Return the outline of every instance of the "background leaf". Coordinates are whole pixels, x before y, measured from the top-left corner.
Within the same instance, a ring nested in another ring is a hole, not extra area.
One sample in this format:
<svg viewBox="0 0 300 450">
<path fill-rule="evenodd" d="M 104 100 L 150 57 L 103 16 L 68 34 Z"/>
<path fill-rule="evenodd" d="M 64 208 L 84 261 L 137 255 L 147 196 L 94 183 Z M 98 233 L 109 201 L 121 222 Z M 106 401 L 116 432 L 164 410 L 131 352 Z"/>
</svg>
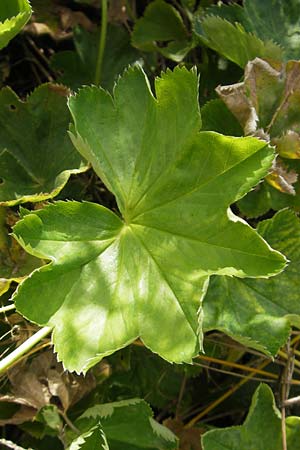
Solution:
<svg viewBox="0 0 300 450">
<path fill-rule="evenodd" d="M 213 131 L 226 135 L 233 136 L 243 136 L 243 130 L 235 116 L 232 113 L 226 106 L 221 99 L 215 99 L 208 102 L 201 108 L 202 124 L 202 130 Z"/>
<path fill-rule="evenodd" d="M 100 422 L 107 439 L 110 450 L 119 450 L 126 448 L 126 450 L 134 450 L 142 448 L 146 448 L 152 450 L 169 450 L 177 448 L 177 440 L 175 435 L 168 429 L 157 422 L 152 418 L 153 414 L 151 409 L 146 402 L 140 399 L 130 399 L 117 402 L 99 405 L 95 405 L 87 410 L 75 421 L 75 425 L 79 430 L 84 431 L 89 429 Z"/>
<path fill-rule="evenodd" d="M 93 427 L 89 430 L 82 434 L 71 443 L 69 450 L 93 450 L 97 449 L 106 450 L 111 450 L 107 442 L 106 437 L 101 427 L 100 423 Z"/>
<path fill-rule="evenodd" d="M 209 329 L 219 329 L 245 345 L 252 347 L 269 354 L 275 355 L 288 338 L 291 325 L 300 327 L 300 311 L 298 299 L 299 285 L 299 277 L 298 270 L 300 255 L 299 249 L 300 241 L 300 222 L 293 212 L 286 210 L 279 212 L 271 219 L 259 223 L 258 231 L 273 247 L 286 255 L 290 261 L 284 272 L 276 277 L 265 280 L 255 280 L 224 277 L 214 277 L 210 284 L 204 303 L 204 328 Z"/>
<path fill-rule="evenodd" d="M 299 30 L 300 24 L 298 12 L 299 10 L 299 0 L 291 0 L 287 2 L 284 0 L 267 0 L 263 2 L 259 0 L 244 0 L 243 7 L 235 4 L 227 5 L 221 4 L 207 8 L 204 13 L 196 18 L 195 31 L 206 40 L 207 45 L 232 60 L 238 64 L 242 62 L 241 56 L 243 51 L 248 52 L 248 61 L 257 57 L 264 57 L 280 61 L 282 58 L 286 61 L 290 59 L 299 59 L 300 55 L 300 45 Z M 217 22 L 221 29 L 231 31 L 231 36 L 244 38 L 235 42 L 232 42 L 233 46 L 231 50 L 228 44 L 228 40 L 222 42 L 222 34 L 217 32 Z M 264 46 L 270 50 L 269 55 L 260 53 Z M 262 44 L 257 44 L 259 39 Z M 228 55 L 224 55 L 225 50 Z M 251 52 L 255 52 L 250 57 Z M 212 34 L 215 30 L 216 35 Z M 244 30 L 247 36 L 242 32 Z"/>
<path fill-rule="evenodd" d="M 285 60 L 299 58 L 299 27 L 300 23 L 297 13 L 299 9 L 299 0 L 291 0 L 287 2 L 283 0 L 268 0 L 261 2 L 258 0 L 244 0 L 243 4 L 243 8 L 237 5 L 214 7 L 210 8 L 208 12 L 213 14 L 215 13 L 224 17 L 233 22 L 240 22 L 245 28 L 249 32 L 254 34 L 264 41 L 272 40 L 281 46 L 284 50 L 284 54 Z"/>
<path fill-rule="evenodd" d="M 94 84 L 97 56 L 99 41 L 99 31 L 89 32 L 80 27 L 76 27 L 73 32 L 75 51 L 70 50 L 56 53 L 51 59 L 51 67 L 62 74 L 57 80 L 75 90 L 83 85 Z M 130 38 L 128 33 L 124 28 L 111 25 L 109 25 L 107 32 L 107 45 L 104 54 L 103 67 L 101 79 L 101 85 L 105 88 L 111 91 L 118 77 L 128 65 L 137 61 L 140 56 L 137 50 L 130 46 Z"/>
<path fill-rule="evenodd" d="M 30 18 L 32 11 L 30 4 L 28 0 L 1 0 L 0 9 L 0 50 L 7 45 L 11 39 L 15 37 L 20 31 Z"/>
<path fill-rule="evenodd" d="M 177 62 L 181 61 L 192 47 L 192 43 L 179 12 L 171 5 L 162 0 L 155 0 L 147 6 L 144 16 L 136 21 L 132 35 L 132 45 L 144 51 L 157 51 L 167 58 Z"/>
<path fill-rule="evenodd" d="M 248 415 L 243 425 L 229 428 L 209 431 L 202 438 L 203 450 L 222 450 L 225 448 L 229 450 L 238 450 L 242 449 L 253 450 L 282 450 L 282 439 L 281 416 L 279 411 L 276 407 L 272 391 L 267 385 L 261 384 L 254 394 Z M 300 427 L 300 422 L 299 418 L 294 417 L 289 417 L 286 422 L 288 427 L 287 442 L 289 450 L 298 450 L 298 442 L 295 441 L 295 437 L 299 435 Z"/>
<path fill-rule="evenodd" d="M 58 194 L 64 186 L 72 173 L 78 173 L 87 169 L 80 156 L 75 150 L 67 134 L 70 117 L 67 107 L 66 98 L 68 92 L 66 88 L 58 85 L 45 84 L 36 89 L 24 102 L 9 88 L 5 88 L 0 91 L 0 139 L 1 143 L 0 152 L 0 169 L 1 173 L 0 196 L 0 204 L 13 205 L 24 202 L 36 202 L 51 198 Z"/>
<path fill-rule="evenodd" d="M 264 58 L 268 58 L 276 60 L 281 60 L 282 56 L 282 51 L 280 47 L 271 41 L 264 42 L 253 34 L 246 31 L 241 24 L 237 23 L 233 24 L 226 20 L 218 16 L 210 15 L 202 17 L 196 15 L 194 21 L 194 31 L 197 37 L 207 46 L 241 67 L 245 67 L 247 62 L 257 57 Z"/>
</svg>

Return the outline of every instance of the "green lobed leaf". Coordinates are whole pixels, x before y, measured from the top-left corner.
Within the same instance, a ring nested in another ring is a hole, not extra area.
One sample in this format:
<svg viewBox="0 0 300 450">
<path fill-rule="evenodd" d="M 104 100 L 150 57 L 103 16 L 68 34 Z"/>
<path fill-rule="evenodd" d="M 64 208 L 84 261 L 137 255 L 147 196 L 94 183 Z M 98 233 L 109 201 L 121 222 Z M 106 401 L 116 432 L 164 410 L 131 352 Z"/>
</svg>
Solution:
<svg viewBox="0 0 300 450">
<path fill-rule="evenodd" d="M 258 232 L 276 249 L 286 255 L 290 262 L 285 271 L 276 277 L 265 280 L 240 279 L 227 277 L 215 277 L 211 281 L 204 302 L 204 329 L 219 329 L 244 344 L 269 354 L 275 355 L 287 339 L 292 325 L 300 327 L 300 310 L 298 298 L 299 292 L 300 228 L 300 221 L 291 210 L 282 210 L 271 219 L 259 223 Z"/>
<path fill-rule="evenodd" d="M 63 426 L 63 422 L 61 417 L 59 413 L 58 407 L 55 405 L 50 405 L 50 404 L 44 406 L 40 409 L 35 417 L 35 420 L 39 422 L 44 424 L 49 430 L 51 434 L 55 434 L 60 432 L 61 431 L 62 431 Z"/>
<path fill-rule="evenodd" d="M 99 31 L 93 32 L 89 32 L 80 27 L 76 27 L 73 32 L 75 51 L 64 51 L 55 53 L 51 59 L 51 67 L 62 74 L 58 78 L 59 82 L 64 84 L 75 90 L 81 86 L 94 83 L 99 42 Z M 123 28 L 109 24 L 107 32 L 107 45 L 104 52 L 103 67 L 101 77 L 101 85 L 105 88 L 111 91 L 116 80 L 119 74 L 123 72 L 124 68 L 138 60 L 139 54 L 137 50 L 130 46 L 130 38 L 128 32 Z"/>
<path fill-rule="evenodd" d="M 207 41 L 207 45 L 222 53 L 225 49 L 228 53 L 228 58 L 233 60 L 232 58 L 239 49 L 242 55 L 243 49 L 249 51 L 254 49 L 259 50 L 258 40 L 271 49 L 271 53 L 263 55 L 269 59 L 281 60 L 300 59 L 300 39 L 299 35 L 300 25 L 299 12 L 300 4 L 299 0 L 267 0 L 263 1 L 257 0 L 244 0 L 243 7 L 235 4 L 226 5 L 220 4 L 210 7 L 205 10 L 204 15 L 196 16 L 195 30 L 203 39 Z M 238 35 L 238 29 L 243 28 L 248 36 L 248 41 L 234 42 L 232 51 L 226 42 L 222 42 L 221 33 L 214 35 L 209 22 L 211 18 L 220 20 L 220 26 L 225 28 L 233 34 Z M 247 60 L 250 60 L 257 56 L 264 57 L 257 53 Z"/>
<path fill-rule="evenodd" d="M 263 142 L 253 138 L 230 138 L 211 132 L 199 132 L 200 118 L 197 95 L 198 81 L 195 71 L 180 68 L 164 73 L 155 81 L 156 99 L 150 90 L 148 80 L 140 67 L 129 68 L 114 89 L 114 99 L 105 91 L 96 87 L 86 87 L 69 100 L 76 131 L 71 135 L 75 145 L 116 197 L 122 218 L 103 207 L 92 203 L 60 202 L 26 215 L 14 228 L 14 236 L 29 253 L 50 260 L 50 264 L 36 271 L 19 287 L 15 299 L 18 311 L 32 321 L 54 327 L 53 339 L 58 356 L 69 370 L 85 371 L 106 355 L 110 354 L 140 337 L 146 346 L 170 362 L 189 362 L 196 355 L 202 342 L 201 301 L 207 286 L 208 276 L 212 274 L 258 277 L 267 277 L 281 271 L 287 262 L 281 254 L 271 249 L 255 231 L 232 213 L 228 206 L 246 193 L 266 174 L 273 160 L 273 151 Z"/>
<path fill-rule="evenodd" d="M 101 424 L 102 429 L 105 434 L 110 450 L 119 450 L 126 448 L 126 450 L 135 450 L 145 448 L 152 450 L 171 450 L 177 448 L 177 438 L 169 429 L 161 425 L 152 418 L 153 414 L 151 409 L 145 401 L 140 399 L 130 399 L 117 402 L 99 405 L 95 405 L 84 412 L 74 423 L 79 430 L 85 433 L 92 428 Z M 70 450 L 74 450 L 82 447 L 72 447 L 71 445 Z"/>
<path fill-rule="evenodd" d="M 0 7 L 0 50 L 7 45 L 11 39 L 15 37 L 20 31 L 30 18 L 32 11 L 30 4 L 28 0 L 1 0 Z"/>
<path fill-rule="evenodd" d="M 75 150 L 68 137 L 67 131 L 70 120 L 66 97 L 68 92 L 63 86 L 46 84 L 37 88 L 24 102 L 8 87 L 0 90 L 0 171 L 1 175 L 0 192 L 0 204 L 13 205 L 25 202 L 36 202 L 51 198 L 58 194 L 64 186 L 72 173 L 78 173 L 87 169 L 80 156 Z"/>
<path fill-rule="evenodd" d="M 249 23 L 249 29 L 262 39 L 274 39 L 284 50 L 284 54 L 285 60 L 294 59 L 299 59 L 300 55 L 300 38 L 299 34 L 300 28 L 300 20 L 299 16 L 300 0 L 290 0 L 287 2 L 284 0 L 267 0 L 263 2 L 256 0 L 246 0 L 244 4 L 245 13 Z"/>
<path fill-rule="evenodd" d="M 107 442 L 106 437 L 101 427 L 101 422 L 91 428 L 87 431 L 83 433 L 70 444 L 69 450 L 107 450 L 111 450 Z"/>
<path fill-rule="evenodd" d="M 192 47 L 192 43 L 188 36 L 187 30 L 179 13 L 174 7 L 162 0 L 155 0 L 147 6 L 144 16 L 138 19 L 135 24 L 132 35 L 132 45 L 144 51 L 157 51 L 167 58 L 177 62 L 181 61 Z M 158 43 L 163 44 L 165 45 L 158 45 Z"/>
<path fill-rule="evenodd" d="M 243 130 L 238 121 L 231 111 L 229 110 L 221 99 L 215 99 L 208 102 L 203 106 L 201 110 L 202 122 L 202 130 L 215 131 L 222 134 L 233 136 L 243 136 Z"/>
<path fill-rule="evenodd" d="M 258 37 L 253 34 L 246 31 L 241 24 L 237 23 L 233 24 L 226 20 L 220 17 L 211 15 L 205 16 L 200 16 L 196 15 L 194 21 L 194 31 L 196 35 L 205 45 L 219 53 L 223 56 L 241 67 L 245 67 L 248 61 L 252 60 L 256 57 L 273 59 L 277 60 L 281 60 L 282 56 L 282 51 L 280 47 L 271 41 L 264 42 Z"/>
<path fill-rule="evenodd" d="M 220 429 L 211 430 L 203 435 L 202 440 L 203 450 L 261 450 L 282 450 L 282 433 L 281 416 L 279 411 L 276 406 L 272 391 L 269 386 L 265 384 L 261 384 L 254 393 L 248 415 L 243 425 Z M 299 450 L 299 444 L 300 422 L 300 417 L 290 417 L 286 420 L 287 434 L 287 445 L 289 450 Z"/>
<path fill-rule="evenodd" d="M 257 218 L 267 213 L 272 207 L 272 201 L 270 191 L 279 192 L 274 189 L 266 183 L 262 182 L 253 190 L 237 202 L 237 205 L 241 214 L 242 214 L 248 218 Z M 272 208 L 275 210 L 281 209 L 283 208 Z M 288 196 L 288 194 L 280 194 L 283 195 Z"/>
</svg>

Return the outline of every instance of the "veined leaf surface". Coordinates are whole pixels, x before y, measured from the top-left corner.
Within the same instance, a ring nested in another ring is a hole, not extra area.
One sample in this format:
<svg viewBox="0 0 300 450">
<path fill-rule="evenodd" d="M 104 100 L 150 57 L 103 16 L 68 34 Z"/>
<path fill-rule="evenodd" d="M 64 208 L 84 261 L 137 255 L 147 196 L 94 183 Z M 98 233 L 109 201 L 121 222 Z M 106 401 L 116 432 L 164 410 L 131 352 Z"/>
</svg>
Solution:
<svg viewBox="0 0 300 450">
<path fill-rule="evenodd" d="M 263 0 L 244 0 L 243 7 L 235 4 L 226 5 L 222 3 L 205 9 L 204 14 L 196 15 L 194 22 L 194 29 L 197 36 L 208 46 L 242 67 L 249 61 L 257 57 L 278 61 L 293 59 L 299 59 L 300 55 L 299 20 L 299 0 Z"/>
<path fill-rule="evenodd" d="M 30 4 L 28 0 L 1 0 L 0 7 L 0 50 L 7 45 L 11 39 L 17 35 L 30 18 L 32 11 Z"/>
<path fill-rule="evenodd" d="M 97 449 L 106 450 L 110 450 L 105 435 L 103 431 L 100 422 L 98 424 L 92 427 L 87 431 L 83 433 L 70 444 L 69 450 L 93 450 Z"/>
<path fill-rule="evenodd" d="M 53 69 L 59 71 L 61 74 L 57 80 L 75 90 L 84 85 L 94 84 L 95 78 L 100 29 L 94 32 L 89 32 L 80 27 L 76 27 L 73 32 L 73 37 L 75 50 L 62 51 L 53 55 L 51 59 L 51 65 Z M 130 46 L 130 37 L 127 31 L 123 28 L 110 25 L 107 31 L 107 41 L 110 45 L 106 47 L 103 58 L 103 68 L 101 76 L 101 85 L 105 88 L 111 91 L 117 78 L 129 64 L 136 62 L 140 56 L 137 50 Z"/>
<path fill-rule="evenodd" d="M 178 11 L 171 5 L 163 0 L 155 0 L 148 5 L 145 11 L 144 16 L 138 19 L 135 24 L 132 35 L 132 45 L 144 51 L 157 51 L 167 58 L 180 62 L 192 48 L 193 44 L 188 35 L 188 32 Z M 165 45 L 157 45 L 162 42 Z"/>
<path fill-rule="evenodd" d="M 36 202 L 51 198 L 58 194 L 64 186 L 72 173 L 76 173 L 86 170 L 87 166 L 69 141 L 67 131 L 70 120 L 70 115 L 67 107 L 66 98 L 68 91 L 64 86 L 45 84 L 37 88 L 28 98 L 26 102 L 21 101 L 17 95 L 9 88 L 5 88 L 0 91 L 0 171 L 1 176 L 0 191 L 0 204 L 13 205 L 25 202 Z"/>
<path fill-rule="evenodd" d="M 223 56 L 241 67 L 245 67 L 248 62 L 256 57 L 273 59 L 278 60 L 282 60 L 282 49 L 272 41 L 262 41 L 258 36 L 246 31 L 242 25 L 238 23 L 231 23 L 227 20 L 217 15 L 197 16 L 196 14 L 194 21 L 194 29 L 195 33 L 203 43 Z"/>
<path fill-rule="evenodd" d="M 50 264 L 36 271 L 20 287 L 15 298 L 18 310 L 30 320 L 55 327 L 53 338 L 58 355 L 69 370 L 85 371 L 102 358 L 140 337 L 146 346 L 169 361 L 189 363 L 201 344 L 201 300 L 206 288 L 209 275 L 214 274 L 257 277 L 267 277 L 282 270 L 286 262 L 281 254 L 271 249 L 255 231 L 232 213 L 228 206 L 246 193 L 268 172 L 273 159 L 273 150 L 256 138 L 232 138 L 209 132 L 199 132 L 201 122 L 197 97 L 198 79 L 195 72 L 180 68 L 164 73 L 155 83 L 156 98 L 151 92 L 147 78 L 139 67 L 128 69 L 114 89 L 114 98 L 98 87 L 86 87 L 69 101 L 75 124 L 73 142 L 116 197 L 122 219 L 102 206 L 88 203 L 58 203 L 27 215 L 14 228 L 14 235 L 29 253 L 50 260 Z"/>
<path fill-rule="evenodd" d="M 277 51 L 282 52 L 282 56 L 285 61 L 292 59 L 299 59 L 300 53 L 300 44 L 299 29 L 300 25 L 299 12 L 300 3 L 299 0 L 263 0 L 243 0 L 243 7 L 236 4 L 231 4 L 227 5 L 221 2 L 217 5 L 210 7 L 206 9 L 204 18 L 199 20 L 198 28 L 201 35 L 201 21 L 204 25 L 206 20 L 212 17 L 222 19 L 233 26 L 238 30 L 241 26 L 246 30 L 253 48 L 256 40 L 259 38 L 266 46 L 272 45 L 272 41 L 277 44 Z M 229 45 L 219 39 L 220 35 L 215 38 L 212 33 L 208 39 L 216 40 L 222 48 L 227 48 L 230 53 Z M 236 53 L 239 46 L 242 47 L 245 43 L 244 42 L 233 42 L 232 55 Z M 268 58 L 274 58 L 275 54 L 270 53 L 265 55 Z M 252 48 L 248 46 L 249 51 Z"/>
<path fill-rule="evenodd" d="M 282 252 L 289 258 L 290 262 L 286 270 L 276 277 L 265 280 L 240 279 L 227 277 L 214 277 L 211 282 L 204 301 L 204 326 L 206 330 L 218 329 L 228 334 L 235 339 L 248 346 L 256 348 L 269 354 L 275 355 L 288 338 L 290 332 L 291 324 L 300 328 L 299 281 L 300 239 L 300 221 L 293 212 L 286 209 L 279 212 L 271 219 L 261 222 L 258 227 L 258 232 L 276 249 Z"/>
<path fill-rule="evenodd" d="M 110 450 L 120 450 L 126 448 L 126 450 L 137 450 L 141 449 L 158 450 L 173 450 L 177 449 L 177 438 L 170 430 L 154 420 L 152 411 L 150 407 L 144 400 L 136 398 L 117 402 L 95 405 L 84 412 L 75 422 L 75 426 L 86 435 L 93 433 L 100 430 L 105 434 Z M 88 450 L 91 447 L 76 447 L 73 442 L 69 450 L 76 450 L 80 448 Z"/>
</svg>

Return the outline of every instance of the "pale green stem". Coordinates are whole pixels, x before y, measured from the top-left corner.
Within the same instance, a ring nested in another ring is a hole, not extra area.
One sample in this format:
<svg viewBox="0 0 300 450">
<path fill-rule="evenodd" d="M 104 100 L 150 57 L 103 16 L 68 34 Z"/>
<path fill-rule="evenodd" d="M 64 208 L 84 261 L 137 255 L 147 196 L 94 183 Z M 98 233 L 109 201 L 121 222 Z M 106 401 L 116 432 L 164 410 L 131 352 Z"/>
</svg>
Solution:
<svg viewBox="0 0 300 450">
<path fill-rule="evenodd" d="M 103 59 L 105 48 L 106 43 L 107 25 L 107 0 L 101 0 L 102 2 L 101 24 L 100 40 L 99 43 L 97 58 L 96 64 L 95 79 L 94 78 L 95 85 L 99 85 L 100 84 L 102 68 Z"/>
<path fill-rule="evenodd" d="M 22 447 L 21 447 L 9 440 L 3 438 L 1 439 L 0 440 L 0 444 L 1 444 L 10 449 L 15 450 L 27 450 Z"/>
<path fill-rule="evenodd" d="M 28 352 L 38 343 L 44 338 L 52 331 L 52 327 L 44 327 L 32 336 L 19 346 L 11 353 L 0 361 L 0 375 L 5 372 L 13 365 L 24 355 Z"/>
<path fill-rule="evenodd" d="M 0 314 L 3 313 L 10 311 L 15 309 L 15 305 L 13 304 L 10 305 L 1 307 L 0 308 Z"/>
</svg>

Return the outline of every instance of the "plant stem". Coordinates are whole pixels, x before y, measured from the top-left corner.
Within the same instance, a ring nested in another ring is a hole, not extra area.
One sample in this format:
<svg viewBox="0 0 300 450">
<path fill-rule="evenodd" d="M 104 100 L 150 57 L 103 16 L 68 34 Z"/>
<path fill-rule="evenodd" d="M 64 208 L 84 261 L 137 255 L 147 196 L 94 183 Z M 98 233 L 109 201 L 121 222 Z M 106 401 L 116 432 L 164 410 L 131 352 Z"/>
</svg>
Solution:
<svg viewBox="0 0 300 450">
<path fill-rule="evenodd" d="M 75 432 L 76 434 L 80 435 L 81 433 L 79 429 L 74 426 L 74 425 L 68 417 L 65 412 L 58 409 L 59 414 L 61 415 L 64 420 L 71 430 Z"/>
<path fill-rule="evenodd" d="M 4 446 L 13 450 L 27 450 L 25 449 L 24 448 L 19 446 L 11 441 L 7 440 L 3 438 L 4 439 L 0 439 L 0 444 L 4 445 Z"/>
<path fill-rule="evenodd" d="M 24 355 L 28 352 L 39 342 L 51 332 L 52 328 L 50 327 L 44 327 L 28 339 L 18 347 L 11 353 L 0 361 L 0 375 L 6 371 L 20 359 Z"/>
<path fill-rule="evenodd" d="M 4 313 L 15 309 L 15 305 L 13 304 L 10 305 L 1 307 L 0 309 L 0 313 Z"/>
<path fill-rule="evenodd" d="M 107 25 L 107 0 L 101 0 L 102 7 L 101 22 L 101 28 L 99 45 L 96 64 L 95 79 L 94 78 L 95 85 L 100 85 L 102 67 L 103 59 L 105 48 L 106 43 Z"/>
</svg>

